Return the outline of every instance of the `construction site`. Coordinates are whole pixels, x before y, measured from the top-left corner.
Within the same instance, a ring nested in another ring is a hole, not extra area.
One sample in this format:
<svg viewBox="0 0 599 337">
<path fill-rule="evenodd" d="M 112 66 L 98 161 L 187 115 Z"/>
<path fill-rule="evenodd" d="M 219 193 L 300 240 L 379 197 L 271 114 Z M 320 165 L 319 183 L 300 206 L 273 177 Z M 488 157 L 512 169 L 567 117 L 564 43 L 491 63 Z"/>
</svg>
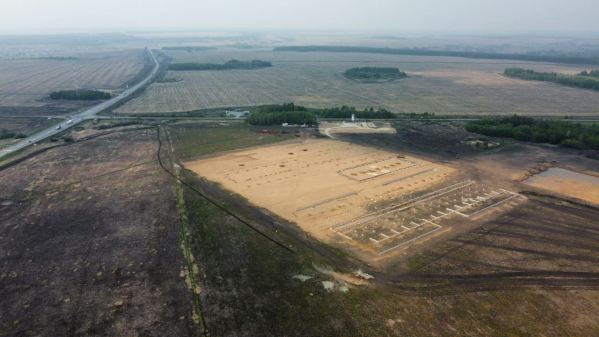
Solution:
<svg viewBox="0 0 599 337">
<path fill-rule="evenodd" d="M 227 153 L 184 163 L 185 167 L 215 182 L 247 199 L 253 204 L 297 224 L 303 230 L 319 240 L 345 248 L 369 262 L 376 262 L 437 235 L 452 232 L 452 227 L 445 224 L 447 219 L 460 218 L 465 221 L 498 206 L 516 203 L 523 198 L 512 191 L 472 180 L 450 165 L 437 163 L 412 156 L 331 139 L 304 139 L 284 142 L 280 144 Z"/>
</svg>

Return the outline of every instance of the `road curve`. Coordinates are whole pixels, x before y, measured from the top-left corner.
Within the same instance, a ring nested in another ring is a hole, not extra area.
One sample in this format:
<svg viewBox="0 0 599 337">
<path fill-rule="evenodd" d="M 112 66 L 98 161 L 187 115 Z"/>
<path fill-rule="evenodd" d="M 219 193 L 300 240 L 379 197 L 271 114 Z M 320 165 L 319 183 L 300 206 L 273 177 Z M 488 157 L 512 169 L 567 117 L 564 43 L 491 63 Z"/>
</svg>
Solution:
<svg viewBox="0 0 599 337">
<path fill-rule="evenodd" d="M 152 51 L 148 49 L 147 51 L 151 57 L 154 63 L 154 68 L 150 74 L 140 82 L 122 92 L 121 94 L 72 116 L 72 118 L 34 134 L 18 142 L 3 149 L 0 149 L 0 159 L 10 154 L 62 132 L 86 120 L 94 118 L 98 113 L 107 109 L 121 102 L 129 97 L 151 81 L 157 73 L 159 69 L 159 64 Z"/>
</svg>

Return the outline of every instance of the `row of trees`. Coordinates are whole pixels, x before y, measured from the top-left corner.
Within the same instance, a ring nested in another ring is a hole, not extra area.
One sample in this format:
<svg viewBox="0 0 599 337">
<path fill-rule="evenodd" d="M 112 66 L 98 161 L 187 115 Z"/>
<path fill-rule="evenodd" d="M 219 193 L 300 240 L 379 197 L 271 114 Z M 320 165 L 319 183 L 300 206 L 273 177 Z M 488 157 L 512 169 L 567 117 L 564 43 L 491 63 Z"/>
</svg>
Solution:
<svg viewBox="0 0 599 337">
<path fill-rule="evenodd" d="M 47 57 L 42 57 L 32 58 L 35 60 L 45 60 L 64 61 L 68 61 L 79 60 L 79 58 L 78 57 L 68 56 L 45 56 Z"/>
<path fill-rule="evenodd" d="M 349 79 L 361 81 L 391 81 L 399 79 L 406 78 L 407 74 L 397 68 L 385 67 L 359 67 L 349 69 L 344 72 L 344 76 Z"/>
<path fill-rule="evenodd" d="M 583 76 L 590 77 L 599 78 L 599 70 L 593 70 L 589 71 L 584 71 L 579 74 L 579 76 Z"/>
<path fill-rule="evenodd" d="M 50 93 L 50 98 L 56 100 L 100 100 L 107 99 L 111 98 L 111 94 L 106 92 L 95 90 L 79 89 L 81 90 L 65 90 L 57 91 Z"/>
<path fill-rule="evenodd" d="M 513 138 L 518 140 L 539 143 L 548 143 L 581 149 L 599 149 L 599 125 L 595 124 L 583 124 L 560 121 L 538 120 L 514 115 L 510 117 L 487 119 L 480 120 L 467 123 L 466 128 L 468 131 L 494 137 Z"/>
<path fill-rule="evenodd" d="M 179 51 L 185 51 L 189 52 L 198 51 L 205 51 L 209 50 L 216 49 L 215 47 L 197 46 L 167 46 L 161 48 L 162 50 Z"/>
<path fill-rule="evenodd" d="M 273 125 L 285 123 L 292 124 L 317 124 L 317 117 L 326 118 L 338 118 L 347 119 L 351 118 L 352 114 L 361 119 L 391 119 L 396 117 L 394 114 L 384 109 L 380 109 L 376 110 L 372 108 L 359 110 L 354 107 L 345 106 L 326 109 L 309 109 L 303 106 L 297 105 L 293 103 L 286 103 L 279 105 L 267 105 L 260 107 L 255 111 L 251 113 L 247 120 L 250 124 L 257 125 Z"/>
<path fill-rule="evenodd" d="M 26 135 L 22 133 L 18 133 L 6 130 L 7 129 L 4 129 L 0 130 L 0 139 L 5 139 L 20 138 L 24 138 L 28 137 Z"/>
<path fill-rule="evenodd" d="M 284 112 L 301 111 L 309 111 L 306 107 L 298 105 L 296 105 L 293 103 L 284 103 L 280 105 L 275 104 L 273 105 L 265 105 L 258 108 L 258 112 L 261 113 Z"/>
<path fill-rule="evenodd" d="M 392 113 L 384 109 L 380 109 L 376 110 L 372 108 L 362 110 L 358 110 L 354 107 L 343 106 L 341 107 L 332 108 L 328 109 L 324 109 L 317 111 L 318 116 L 322 118 L 340 118 L 347 119 L 351 118 L 352 114 L 357 118 L 364 119 L 391 119 L 397 117 Z"/>
<path fill-rule="evenodd" d="M 309 112 L 307 108 L 291 103 L 285 103 L 280 105 L 267 105 L 259 107 L 257 110 L 251 113 L 247 120 L 249 124 L 256 125 L 279 125 L 283 123 L 287 123 L 292 125 L 315 124 L 317 121 L 316 116 L 313 112 Z"/>
<path fill-rule="evenodd" d="M 182 71 L 195 71 L 218 70 L 231 70 L 235 69 L 248 70 L 265 68 L 273 66 L 271 62 L 259 60 L 246 61 L 234 60 L 227 61 L 227 62 L 223 64 L 207 63 L 196 63 L 192 62 L 186 63 L 174 63 L 169 65 L 169 70 Z"/>
<path fill-rule="evenodd" d="M 587 89 L 595 90 L 599 91 L 599 81 L 589 77 L 573 75 L 569 75 L 554 73 L 545 73 L 527 69 L 519 68 L 509 68 L 504 71 L 505 76 L 526 80 L 543 81 L 556 83 L 568 86 L 577 87 Z"/>
<path fill-rule="evenodd" d="M 279 125 L 283 123 L 287 123 L 291 125 L 304 125 L 302 124 L 311 125 L 317 123 L 316 115 L 314 113 L 306 111 L 276 111 L 278 112 L 258 113 L 251 113 L 247 120 L 249 124 L 256 125 Z"/>
<path fill-rule="evenodd" d="M 284 46 L 274 48 L 274 51 L 313 52 L 330 52 L 353 53 L 365 53 L 422 56 L 438 56 L 459 57 L 479 59 L 500 59 L 530 61 L 573 64 L 599 65 L 599 58 L 595 57 L 587 57 L 575 55 L 569 55 L 523 54 L 513 54 L 486 52 L 466 51 L 456 51 L 421 49 L 398 48 L 362 47 L 358 46 Z"/>
</svg>

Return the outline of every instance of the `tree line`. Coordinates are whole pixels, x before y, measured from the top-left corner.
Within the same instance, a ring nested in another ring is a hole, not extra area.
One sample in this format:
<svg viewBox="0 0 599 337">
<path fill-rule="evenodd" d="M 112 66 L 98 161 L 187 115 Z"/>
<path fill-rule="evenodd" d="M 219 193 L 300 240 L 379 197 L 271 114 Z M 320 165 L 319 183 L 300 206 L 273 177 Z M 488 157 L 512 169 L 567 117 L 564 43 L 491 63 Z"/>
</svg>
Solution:
<svg viewBox="0 0 599 337">
<path fill-rule="evenodd" d="M 216 49 L 215 47 L 197 46 L 168 46 L 160 48 L 163 50 L 178 51 L 185 51 L 189 52 L 198 51 L 204 51 Z"/>
<path fill-rule="evenodd" d="M 49 60 L 62 61 L 66 61 L 79 60 L 79 58 L 78 57 L 68 56 L 47 56 L 45 57 L 36 57 L 31 59 L 36 60 Z"/>
<path fill-rule="evenodd" d="M 561 121 L 541 120 L 514 115 L 510 117 L 496 118 L 491 118 L 475 121 L 467 122 L 466 127 L 467 131 L 494 137 L 511 138 L 522 141 L 541 143 L 547 143 L 581 149 L 592 149 L 599 150 L 599 124 L 587 124 L 573 123 Z"/>
<path fill-rule="evenodd" d="M 279 112 L 283 111 L 285 112 L 304 111 L 308 111 L 308 110 L 305 106 L 296 105 L 293 103 L 282 103 L 284 104 L 279 104 L 265 105 L 258 108 L 257 112 L 262 113 L 266 113 Z"/>
<path fill-rule="evenodd" d="M 100 100 L 107 99 L 111 98 L 111 94 L 103 91 L 95 90 L 79 89 L 81 90 L 63 90 L 57 91 L 50 93 L 50 98 L 54 100 Z"/>
<path fill-rule="evenodd" d="M 354 107 L 345 106 L 325 109 L 311 109 L 292 103 L 286 103 L 279 105 L 266 105 L 258 108 L 250 114 L 247 120 L 249 124 L 256 125 L 276 125 L 284 123 L 295 125 L 309 124 L 317 124 L 317 117 L 324 118 L 331 118 L 350 119 L 353 113 L 356 118 L 365 119 L 391 119 L 396 117 L 394 114 L 384 109 L 377 109 L 371 108 L 359 110 Z"/>
<path fill-rule="evenodd" d="M 305 107 L 296 105 L 293 103 L 285 103 L 281 105 L 268 105 L 260 107 L 255 111 L 252 112 L 247 119 L 247 123 L 254 125 L 279 125 L 285 123 L 293 125 L 302 125 L 304 124 L 309 125 L 317 123 L 316 115 Z"/>
<path fill-rule="evenodd" d="M 599 78 L 599 70 L 592 70 L 590 71 L 584 71 L 580 73 L 579 72 L 579 76 L 583 76 L 590 77 Z"/>
<path fill-rule="evenodd" d="M 588 57 L 572 55 L 523 54 L 513 54 L 485 52 L 457 51 L 422 49 L 398 48 L 365 47 L 355 46 L 282 46 L 272 49 L 276 51 L 309 52 L 329 52 L 352 53 L 365 53 L 384 54 L 401 55 L 424 56 L 436 56 L 459 57 L 477 59 L 499 59 L 529 61 L 572 64 L 599 65 L 599 57 Z"/>
<path fill-rule="evenodd" d="M 318 116 L 322 118 L 337 118 L 348 119 L 352 117 L 352 113 L 356 118 L 365 119 L 391 119 L 396 117 L 396 115 L 387 110 L 383 109 L 379 109 L 369 108 L 363 110 L 359 110 L 354 107 L 342 106 L 343 107 L 338 107 L 326 109 L 322 109 L 317 111 Z"/>
<path fill-rule="evenodd" d="M 560 74 L 552 72 L 552 73 L 537 72 L 533 70 L 520 68 L 509 68 L 504 71 L 505 76 L 526 80 L 541 81 L 556 83 L 563 85 L 599 91 L 599 81 L 592 78 L 578 75 L 570 75 Z"/>
<path fill-rule="evenodd" d="M 406 78 L 407 74 L 397 68 L 385 67 L 358 67 L 349 69 L 344 72 L 344 76 L 349 79 L 360 81 L 391 81 L 399 79 Z"/>
<path fill-rule="evenodd" d="M 195 71 L 218 70 L 231 70 L 235 69 L 248 70 L 265 68 L 273 66 L 271 62 L 259 60 L 246 61 L 234 60 L 227 61 L 227 62 L 223 64 L 207 63 L 197 63 L 193 62 L 181 63 L 175 63 L 169 64 L 169 70 L 180 71 Z"/>
<path fill-rule="evenodd" d="M 3 129 L 1 130 L 0 131 L 0 139 L 5 139 L 20 138 L 24 138 L 28 137 L 26 135 L 22 133 L 18 133 L 11 131 L 5 130 L 7 129 Z"/>
</svg>

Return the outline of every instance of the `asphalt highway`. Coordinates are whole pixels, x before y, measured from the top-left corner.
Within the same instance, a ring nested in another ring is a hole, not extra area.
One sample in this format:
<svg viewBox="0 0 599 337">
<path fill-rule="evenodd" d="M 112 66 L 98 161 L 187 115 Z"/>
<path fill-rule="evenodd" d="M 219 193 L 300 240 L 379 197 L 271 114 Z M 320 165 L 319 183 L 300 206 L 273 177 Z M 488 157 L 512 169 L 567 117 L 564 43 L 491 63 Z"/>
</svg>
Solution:
<svg viewBox="0 0 599 337">
<path fill-rule="evenodd" d="M 63 121 L 58 124 L 27 137 L 18 142 L 3 149 L 0 149 L 0 158 L 1 158 L 29 146 L 60 133 L 86 120 L 96 118 L 97 114 L 121 102 L 129 97 L 150 82 L 158 72 L 159 64 L 152 51 L 148 49 L 148 51 L 154 63 L 154 67 L 151 73 L 145 78 L 142 81 L 127 89 L 117 96 L 76 114 L 72 115 L 72 117 Z"/>
</svg>

